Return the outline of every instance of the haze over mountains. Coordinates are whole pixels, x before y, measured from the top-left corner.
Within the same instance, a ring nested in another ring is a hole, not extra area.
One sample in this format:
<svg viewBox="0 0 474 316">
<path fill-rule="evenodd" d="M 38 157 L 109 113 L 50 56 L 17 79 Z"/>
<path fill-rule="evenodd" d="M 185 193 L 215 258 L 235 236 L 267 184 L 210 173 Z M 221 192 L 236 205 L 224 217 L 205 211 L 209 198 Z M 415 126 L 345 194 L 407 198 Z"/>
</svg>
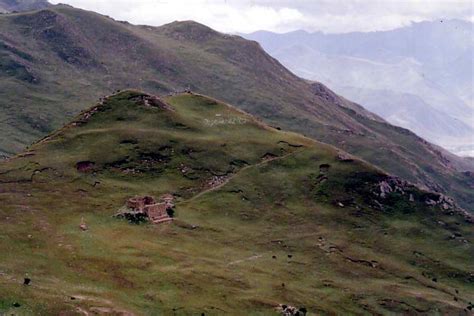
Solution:
<svg viewBox="0 0 474 316">
<path fill-rule="evenodd" d="M 433 142 L 461 155 L 474 155 L 474 113 L 473 66 L 474 38 L 473 23 L 460 20 L 440 20 L 438 21 L 414 23 L 410 26 L 390 31 L 363 33 L 334 34 L 310 33 L 299 31 L 283 34 L 261 31 L 243 36 L 250 39 L 257 40 L 268 52 L 301 77 L 320 81 L 344 96 L 360 104 L 396 125 L 404 127 Z"/>
</svg>

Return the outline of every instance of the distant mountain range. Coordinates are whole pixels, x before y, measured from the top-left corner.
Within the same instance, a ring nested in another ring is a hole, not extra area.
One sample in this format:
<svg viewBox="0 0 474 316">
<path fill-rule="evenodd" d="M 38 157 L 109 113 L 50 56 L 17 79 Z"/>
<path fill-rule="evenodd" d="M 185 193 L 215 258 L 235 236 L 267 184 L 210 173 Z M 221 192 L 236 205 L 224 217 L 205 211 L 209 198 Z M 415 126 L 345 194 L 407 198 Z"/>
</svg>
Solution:
<svg viewBox="0 0 474 316">
<path fill-rule="evenodd" d="M 246 35 L 246 38 L 258 41 L 268 52 L 297 74 L 307 79 L 320 81 L 344 96 L 359 103 L 392 123 L 409 129 L 423 137 L 456 153 L 463 155 L 474 154 L 474 111 L 473 68 L 474 36 L 472 23 L 459 20 L 440 21 L 413 23 L 411 26 L 382 32 L 335 34 L 311 33 L 300 31 L 283 34 L 261 31 Z"/>
</svg>

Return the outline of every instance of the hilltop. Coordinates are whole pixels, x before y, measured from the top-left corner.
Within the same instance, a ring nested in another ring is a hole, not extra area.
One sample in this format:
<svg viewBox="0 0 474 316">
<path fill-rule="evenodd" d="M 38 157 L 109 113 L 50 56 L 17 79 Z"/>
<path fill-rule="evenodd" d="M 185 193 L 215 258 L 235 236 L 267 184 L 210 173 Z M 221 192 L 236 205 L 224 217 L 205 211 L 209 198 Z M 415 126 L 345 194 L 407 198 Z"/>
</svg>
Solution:
<svg viewBox="0 0 474 316">
<path fill-rule="evenodd" d="M 0 150 L 6 157 L 21 152 L 24 147 L 59 127 L 101 96 L 119 89 L 134 88 L 159 94 L 190 90 L 219 98 L 262 119 L 266 124 L 300 133 L 335 146 L 362 158 L 387 172 L 412 182 L 429 190 L 447 194 L 468 210 L 473 210 L 474 196 L 472 188 L 472 163 L 461 159 L 429 143 L 406 129 L 394 127 L 361 107 L 335 94 L 322 84 L 309 82 L 294 75 L 266 53 L 257 43 L 240 37 L 223 34 L 191 21 L 176 22 L 160 27 L 136 26 L 97 14 L 65 6 L 55 6 L 46 10 L 0 16 L 0 131 L 3 136 L 0 140 Z"/>
<path fill-rule="evenodd" d="M 30 147 L 28 151 L 0 163 L 0 253 L 0 313 L 41 314 L 129 313 L 136 314 L 276 314 L 278 304 L 288 304 L 306 310 L 308 314 L 415 313 L 468 314 L 473 298 L 471 265 L 473 236 L 472 217 L 462 213 L 451 201 L 437 194 L 423 191 L 335 148 L 297 134 L 272 128 L 251 116 L 220 101 L 197 94 L 185 93 L 160 98 L 137 91 L 125 91 L 103 99 L 63 127 Z M 176 201 L 175 220 L 164 224 L 133 224 L 113 217 L 129 198 L 138 195 L 160 196 L 164 194 L 172 195 Z"/>
</svg>

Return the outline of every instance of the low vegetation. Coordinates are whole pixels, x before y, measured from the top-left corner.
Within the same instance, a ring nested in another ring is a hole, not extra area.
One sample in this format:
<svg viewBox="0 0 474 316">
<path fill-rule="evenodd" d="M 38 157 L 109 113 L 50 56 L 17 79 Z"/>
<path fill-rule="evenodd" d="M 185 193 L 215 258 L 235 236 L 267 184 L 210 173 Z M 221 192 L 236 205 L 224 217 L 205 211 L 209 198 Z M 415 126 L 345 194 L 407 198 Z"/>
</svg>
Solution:
<svg viewBox="0 0 474 316">
<path fill-rule="evenodd" d="M 114 313 L 194 315 L 198 314 L 277 315 L 282 309 L 279 304 L 294 306 L 311 314 L 469 314 L 473 300 L 472 249 L 473 233 L 471 218 L 452 205 L 432 204 L 441 197 L 401 182 L 358 159 L 342 159 L 339 150 L 300 135 L 271 128 L 247 114 L 211 98 L 187 93 L 159 99 L 136 91 L 125 91 L 106 98 L 70 123 L 32 146 L 25 152 L 0 164 L 0 314 L 59 314 Z M 138 195 L 160 196 L 168 193 L 175 197 L 174 221 L 158 225 L 148 223 L 134 224 L 113 217 L 129 198 Z"/>
<path fill-rule="evenodd" d="M 44 10 L 0 15 L 0 156 L 11 156 L 23 151 L 25 147 L 63 125 L 101 96 L 120 89 L 134 88 L 157 94 L 191 90 L 221 99 L 264 120 L 267 124 L 300 133 L 335 146 L 357 156 L 390 173 L 429 189 L 451 196 L 468 211 L 474 209 L 473 176 L 463 172 L 474 169 L 472 162 L 457 157 L 428 143 L 407 130 L 391 126 L 359 106 L 338 96 L 321 84 L 308 82 L 294 75 L 272 58 L 256 43 L 239 37 L 217 32 L 203 25 L 190 21 L 171 23 L 160 27 L 140 26 L 114 20 L 105 16 L 59 4 Z"/>
</svg>

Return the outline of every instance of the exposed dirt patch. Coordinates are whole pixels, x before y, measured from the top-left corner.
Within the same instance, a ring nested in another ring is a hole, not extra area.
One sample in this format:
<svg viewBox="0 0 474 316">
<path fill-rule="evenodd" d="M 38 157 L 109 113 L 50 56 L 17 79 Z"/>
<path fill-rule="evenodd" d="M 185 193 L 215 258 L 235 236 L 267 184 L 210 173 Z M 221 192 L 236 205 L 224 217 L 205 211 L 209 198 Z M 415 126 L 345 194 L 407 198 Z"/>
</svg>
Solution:
<svg viewBox="0 0 474 316">
<path fill-rule="evenodd" d="M 168 104 L 159 98 L 155 96 L 152 96 L 144 94 L 142 95 L 134 96 L 129 99 L 130 100 L 140 105 L 147 107 L 157 108 L 171 111 L 175 110 Z"/>
<path fill-rule="evenodd" d="M 266 153 L 260 158 L 264 161 L 268 160 L 272 160 L 278 158 L 278 156 L 272 153 L 266 152 L 268 153 Z"/>
</svg>

